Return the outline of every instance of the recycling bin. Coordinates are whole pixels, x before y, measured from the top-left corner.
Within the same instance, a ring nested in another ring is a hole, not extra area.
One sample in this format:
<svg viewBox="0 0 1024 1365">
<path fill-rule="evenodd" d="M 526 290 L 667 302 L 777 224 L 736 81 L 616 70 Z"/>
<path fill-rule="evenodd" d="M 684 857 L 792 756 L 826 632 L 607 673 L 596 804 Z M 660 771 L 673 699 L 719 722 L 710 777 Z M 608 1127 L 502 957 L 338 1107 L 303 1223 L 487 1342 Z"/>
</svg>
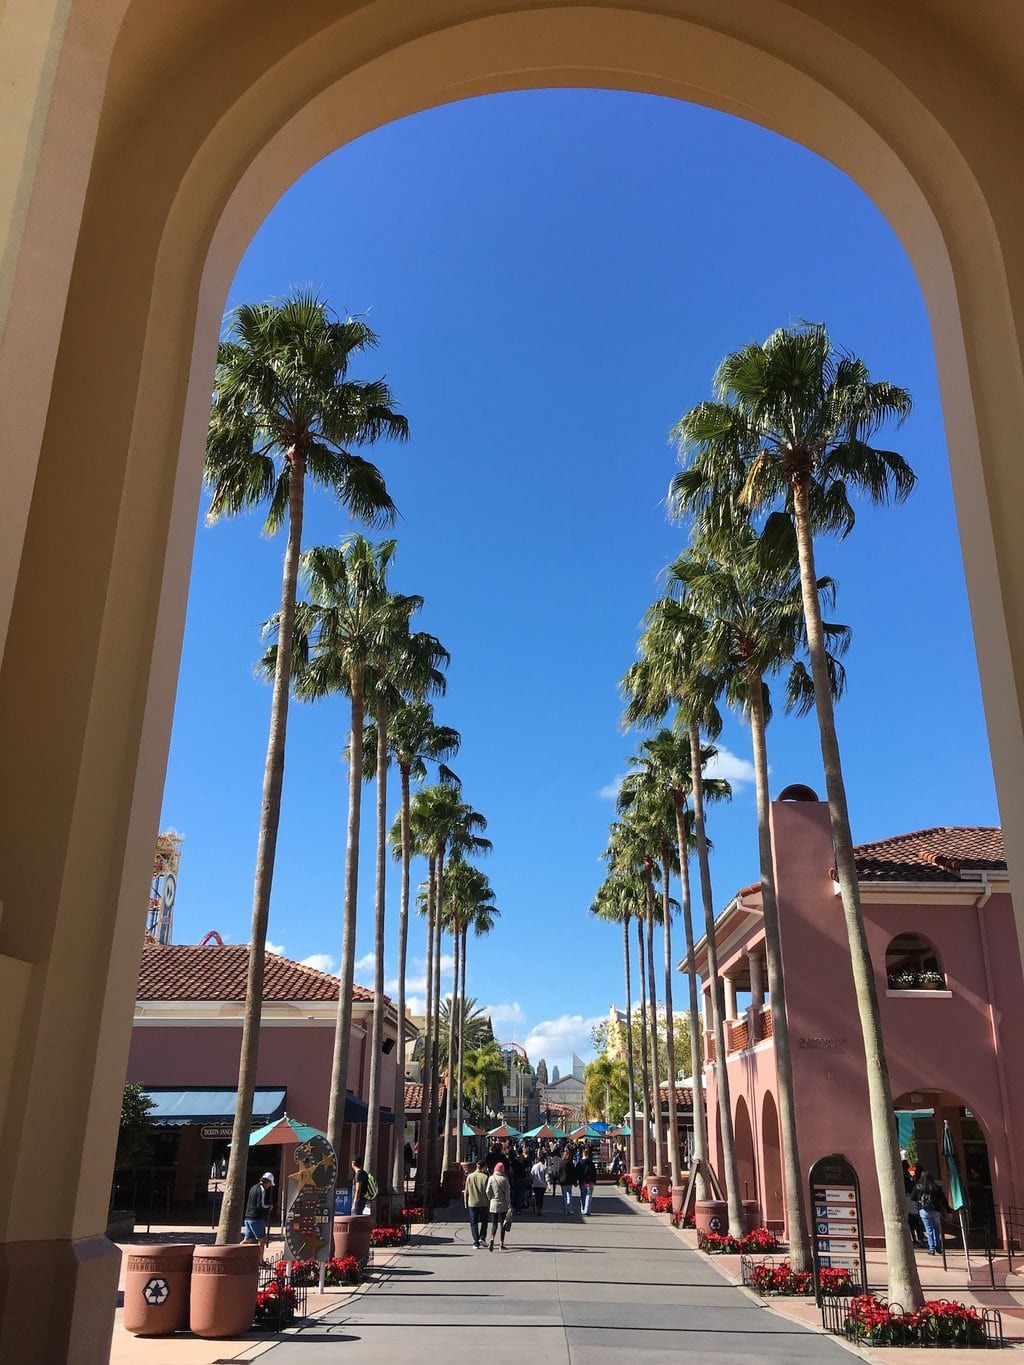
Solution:
<svg viewBox="0 0 1024 1365">
<path fill-rule="evenodd" d="M 241 1336 L 252 1329 L 255 1312 L 260 1263 L 260 1249 L 258 1243 L 215 1246 L 197 1246 L 193 1255 L 189 1321 L 192 1333 L 199 1337 L 215 1339 Z"/>
<path fill-rule="evenodd" d="M 190 1243 L 146 1246 L 135 1248 L 127 1257 L 124 1291 L 123 1325 L 126 1331 L 138 1336 L 161 1336 L 189 1328 L 190 1283 L 194 1246 Z"/>
</svg>

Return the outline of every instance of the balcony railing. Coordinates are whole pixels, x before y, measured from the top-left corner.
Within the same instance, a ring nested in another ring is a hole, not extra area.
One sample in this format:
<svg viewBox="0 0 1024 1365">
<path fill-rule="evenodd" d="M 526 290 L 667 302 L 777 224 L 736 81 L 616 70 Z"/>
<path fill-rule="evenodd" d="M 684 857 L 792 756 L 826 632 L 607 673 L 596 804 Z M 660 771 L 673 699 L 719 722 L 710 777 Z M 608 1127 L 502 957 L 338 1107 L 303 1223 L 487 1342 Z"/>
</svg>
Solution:
<svg viewBox="0 0 1024 1365">
<path fill-rule="evenodd" d="M 761 1034 L 762 1038 L 769 1038 L 773 1036 L 773 1031 L 772 1010 L 770 1006 L 764 1008 L 761 1013 Z"/>
<path fill-rule="evenodd" d="M 732 1022 L 729 1027 L 729 1048 L 730 1054 L 746 1050 L 749 1045 L 749 1031 L 746 1021 Z"/>
</svg>

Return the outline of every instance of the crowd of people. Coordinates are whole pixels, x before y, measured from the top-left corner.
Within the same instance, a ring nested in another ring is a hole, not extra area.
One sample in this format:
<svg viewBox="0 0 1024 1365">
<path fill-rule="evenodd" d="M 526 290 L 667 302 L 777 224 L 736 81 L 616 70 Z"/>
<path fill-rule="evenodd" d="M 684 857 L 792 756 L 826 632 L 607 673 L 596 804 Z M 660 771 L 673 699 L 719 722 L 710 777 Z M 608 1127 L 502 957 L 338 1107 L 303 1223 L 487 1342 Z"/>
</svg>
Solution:
<svg viewBox="0 0 1024 1365">
<path fill-rule="evenodd" d="M 563 1216 L 573 1215 L 576 1197 L 581 1217 L 590 1217 L 593 1192 L 597 1179 L 597 1166 L 590 1146 L 584 1142 L 556 1144 L 522 1142 L 517 1146 L 509 1140 L 494 1145 L 467 1178 L 464 1193 L 474 1247 L 480 1249 L 485 1243 L 493 1252 L 496 1238 L 504 1251 L 515 1213 L 543 1217 L 546 1193 L 557 1197 L 560 1190 Z"/>
</svg>

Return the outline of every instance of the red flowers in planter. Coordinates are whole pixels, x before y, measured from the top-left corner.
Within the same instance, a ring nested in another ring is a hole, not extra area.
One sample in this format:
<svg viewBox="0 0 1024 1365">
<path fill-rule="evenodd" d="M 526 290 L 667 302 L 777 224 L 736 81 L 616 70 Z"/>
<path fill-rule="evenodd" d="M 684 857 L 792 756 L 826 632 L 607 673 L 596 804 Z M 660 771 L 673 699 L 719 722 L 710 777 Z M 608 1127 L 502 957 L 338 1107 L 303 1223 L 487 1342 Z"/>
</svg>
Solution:
<svg viewBox="0 0 1024 1365">
<path fill-rule="evenodd" d="M 780 1244 L 775 1234 L 764 1228 L 757 1228 L 746 1234 L 743 1238 L 737 1239 L 728 1234 L 722 1234 L 711 1232 L 702 1235 L 699 1242 L 700 1249 L 710 1254 L 742 1254 L 767 1253 L 779 1250 Z"/>
<path fill-rule="evenodd" d="M 325 1273 L 325 1285 L 332 1286 L 355 1284 L 361 1281 L 361 1270 L 358 1259 L 350 1255 L 342 1258 L 332 1258 L 327 1261 Z M 319 1262 L 314 1259 L 291 1262 L 291 1281 L 293 1285 L 316 1286 L 319 1282 Z M 288 1261 L 281 1259 L 276 1264 L 275 1269 L 278 1280 L 283 1283 L 288 1273 Z"/>
<path fill-rule="evenodd" d="M 851 1299 L 846 1325 L 863 1339 L 877 1344 L 964 1347 L 984 1346 L 986 1342 L 985 1324 L 977 1310 L 962 1304 L 941 1300 L 927 1302 L 919 1309 L 910 1313 L 895 1312 L 885 1303 L 869 1293 Z"/>
<path fill-rule="evenodd" d="M 268 1322 L 282 1327 L 293 1323 L 297 1297 L 293 1289 L 276 1278 L 264 1289 L 257 1291 L 254 1318 L 254 1325 L 258 1326 Z"/>
<path fill-rule="evenodd" d="M 420 1206 L 410 1208 L 402 1209 L 400 1216 L 402 1222 L 406 1224 L 422 1224 L 428 1221 L 429 1217 L 429 1212 L 426 1207 Z"/>
<path fill-rule="evenodd" d="M 672 1199 L 669 1194 L 668 1196 L 658 1196 L 651 1200 L 651 1208 L 656 1213 L 663 1213 L 671 1211 L 672 1203 Z"/>
<path fill-rule="evenodd" d="M 695 1215 L 691 1212 L 684 1216 L 681 1214 L 673 1214 L 670 1221 L 672 1226 L 676 1228 L 682 1227 L 691 1228 L 695 1227 Z"/>
<path fill-rule="evenodd" d="M 408 1239 L 408 1226 L 392 1226 L 373 1228 L 370 1233 L 370 1244 L 374 1247 L 388 1248 L 402 1246 Z"/>
</svg>

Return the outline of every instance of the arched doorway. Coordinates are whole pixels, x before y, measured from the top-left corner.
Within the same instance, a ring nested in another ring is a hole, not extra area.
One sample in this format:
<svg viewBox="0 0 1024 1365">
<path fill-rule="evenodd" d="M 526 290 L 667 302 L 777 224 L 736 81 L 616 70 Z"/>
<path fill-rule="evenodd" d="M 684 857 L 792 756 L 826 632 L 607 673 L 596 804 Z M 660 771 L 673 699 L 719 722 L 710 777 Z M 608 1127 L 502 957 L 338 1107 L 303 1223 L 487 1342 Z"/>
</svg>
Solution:
<svg viewBox="0 0 1024 1365">
<path fill-rule="evenodd" d="M 784 1225 L 784 1196 L 780 1134 L 777 1107 L 771 1092 L 766 1092 L 762 1106 L 761 1140 L 762 1148 L 763 1214 L 765 1226 Z"/>
<path fill-rule="evenodd" d="M 987 1234 L 995 1242 L 1003 1232 L 997 1212 L 1002 1201 L 996 1195 L 997 1151 L 991 1147 L 983 1117 L 954 1092 L 923 1088 L 918 1091 L 905 1092 L 894 1100 L 901 1149 L 910 1163 L 929 1172 L 942 1185 L 952 1207 L 956 1205 L 956 1185 L 958 1181 L 964 1199 L 972 1243 L 983 1246 Z M 946 1150 L 946 1132 L 953 1149 L 954 1167 Z"/>
<path fill-rule="evenodd" d="M 1006 3 L 989 31 L 968 7 L 936 16 L 927 0 L 895 7 L 878 0 L 839 9 L 823 0 L 738 6 L 726 16 L 714 0 L 689 0 L 682 14 L 645 0 L 621 10 L 584 3 L 536 4 L 494 15 L 484 0 L 427 0 L 413 8 L 381 1 L 349 9 L 308 0 L 281 7 L 82 0 L 5 11 L 0 38 L 14 25 L 22 80 L 8 92 L 0 182 L 11 223 L 0 268 L 0 390 L 5 436 L 0 537 L 0 748 L 6 763 L 0 807 L 1 968 L 0 1031 L 13 1045 L 0 1085 L 7 1118 L 0 1144 L 0 1250 L 19 1321 L 35 1322 L 40 1279 L 20 1247 L 50 1245 L 66 1258 L 65 1308 L 104 1315 L 112 1261 L 103 1243 L 104 1196 L 130 1024 L 141 893 L 147 882 L 177 670 L 214 343 L 230 275 L 254 228 L 285 187 L 316 158 L 380 123 L 448 100 L 542 84 L 634 89 L 711 104 L 796 138 L 844 168 L 876 201 L 903 239 L 921 279 L 933 320 L 979 655 L 1008 847 L 1024 847 L 1024 750 L 1018 676 L 1024 666 L 1024 626 L 1006 606 L 1024 598 L 1024 559 L 1013 514 L 1024 496 L 1017 445 L 1024 405 L 1018 338 L 1024 309 L 1024 244 L 1013 176 L 1020 98 L 1005 69 L 1022 16 Z M 56 1123 L 62 1132 L 64 1161 L 43 1187 L 31 1179 L 38 1133 Z M 931 36 L 925 57 L 914 39 L 924 29 Z"/>
<path fill-rule="evenodd" d="M 735 1142 L 738 1178 L 742 1201 L 758 1200 L 758 1187 L 753 1135 L 747 1103 L 744 1097 L 740 1096 L 736 1102 L 734 1121 L 735 1127 Z"/>
</svg>

